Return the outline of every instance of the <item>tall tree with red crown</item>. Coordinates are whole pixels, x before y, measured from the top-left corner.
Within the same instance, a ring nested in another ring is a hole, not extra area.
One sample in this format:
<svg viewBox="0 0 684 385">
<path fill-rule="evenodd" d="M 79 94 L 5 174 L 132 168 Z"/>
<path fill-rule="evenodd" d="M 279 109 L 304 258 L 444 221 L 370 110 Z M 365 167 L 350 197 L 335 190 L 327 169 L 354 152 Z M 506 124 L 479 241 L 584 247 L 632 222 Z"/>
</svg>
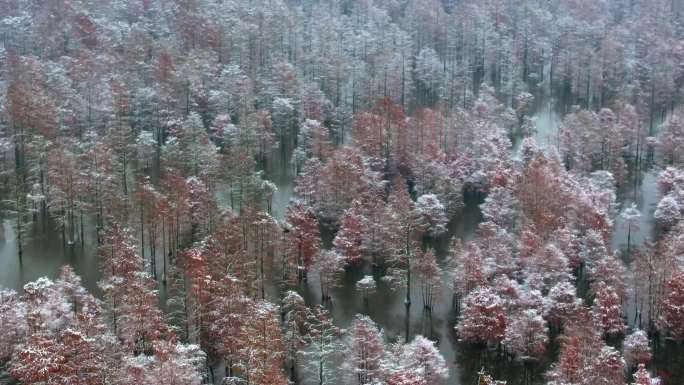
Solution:
<svg viewBox="0 0 684 385">
<path fill-rule="evenodd" d="M 312 209 L 308 207 L 302 202 L 294 202 L 288 208 L 285 219 L 289 228 L 288 235 L 290 251 L 291 255 L 296 257 L 298 272 L 298 278 L 301 280 L 306 278 L 308 272 L 314 264 L 321 249 L 321 242 L 317 219 Z"/>
<path fill-rule="evenodd" d="M 668 294 L 662 299 L 661 306 L 661 316 L 659 322 L 660 328 L 676 340 L 680 340 L 684 339 L 684 272 L 678 272 L 672 276 L 667 285 Z"/>
<path fill-rule="evenodd" d="M 499 343 L 504 337 L 506 326 L 506 319 L 501 298 L 493 291 L 487 287 L 481 287 L 474 290 L 466 297 L 463 311 L 456 329 L 461 340 L 472 342 L 488 342 Z"/>
<path fill-rule="evenodd" d="M 414 268 L 415 249 L 417 242 L 417 234 L 420 228 L 419 218 L 414 208 L 414 204 L 409 194 L 408 187 L 403 178 L 399 177 L 395 180 L 394 187 L 388 198 L 388 207 L 392 238 L 391 253 L 389 260 L 388 276 L 383 277 L 395 287 L 405 289 L 406 322 L 405 339 L 409 339 L 409 324 L 408 320 L 411 303 L 412 272 Z"/>
<path fill-rule="evenodd" d="M 350 208 L 345 211 L 341 219 L 341 225 L 333 241 L 333 245 L 338 253 L 344 257 L 348 264 L 356 265 L 361 263 L 363 259 L 363 241 L 364 237 L 363 230 L 363 222 L 365 218 L 363 218 L 361 203 L 356 199 Z"/>
<path fill-rule="evenodd" d="M 378 330 L 376 325 L 369 317 L 361 315 L 357 315 L 352 322 L 349 332 L 349 336 L 348 351 L 351 357 L 350 362 L 353 372 L 354 382 L 360 385 L 368 384 L 381 379 L 382 369 L 382 361 L 384 353 L 384 346 L 382 333 Z"/>
</svg>

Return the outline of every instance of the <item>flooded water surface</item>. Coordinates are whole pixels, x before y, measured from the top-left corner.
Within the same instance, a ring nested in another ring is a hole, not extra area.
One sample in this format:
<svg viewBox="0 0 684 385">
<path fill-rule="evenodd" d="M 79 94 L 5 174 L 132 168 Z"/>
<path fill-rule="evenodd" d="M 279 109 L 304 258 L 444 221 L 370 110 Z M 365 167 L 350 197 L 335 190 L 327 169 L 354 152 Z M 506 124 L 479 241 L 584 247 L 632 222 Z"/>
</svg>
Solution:
<svg viewBox="0 0 684 385">
<path fill-rule="evenodd" d="M 0 244 L 0 285 L 20 291 L 23 285 L 42 276 L 56 277 L 59 267 L 66 264 L 72 265 L 88 290 L 97 294 L 97 282 L 100 277 L 94 228 L 85 228 L 85 242 L 64 246 L 60 234 L 53 223 L 35 223 L 30 230 L 30 235 L 21 261 L 18 256 L 16 234 L 9 220 L 3 220 Z M 483 347 L 468 346 L 458 343 L 454 328 L 458 318 L 452 306 L 452 295 L 446 287 L 431 313 L 423 309 L 419 287 L 415 284 L 412 294 L 413 303 L 409 310 L 409 328 L 411 337 L 421 333 L 435 341 L 448 364 L 450 373 L 448 385 L 470 385 L 476 383 L 478 370 L 485 368 L 497 378 L 508 380 L 510 385 L 526 384 L 524 378 L 532 378 L 534 383 L 542 383 L 544 370 L 549 361 L 536 366 L 502 360 L 495 352 Z M 356 313 L 367 314 L 382 328 L 387 339 L 391 341 L 404 337 L 406 326 L 405 322 L 407 308 L 404 302 L 405 292 L 393 290 L 380 279 L 380 273 L 367 264 L 347 269 L 342 281 L 333 291 L 333 299 L 329 305 L 335 321 L 342 328 L 348 327 Z M 636 246 L 653 237 L 653 212 L 658 200 L 656 186 L 657 168 L 646 170 L 634 190 L 620 194 L 620 204 L 624 206 L 635 202 L 642 214 L 638 227 L 631 230 L 630 243 Z M 294 170 L 290 160 L 292 152 L 290 148 L 283 151 L 278 151 L 264 162 L 265 177 L 275 183 L 278 189 L 273 196 L 272 213 L 278 220 L 283 220 L 289 201 L 293 198 Z M 448 234 L 428 242 L 437 251 L 438 259 L 443 264 L 451 236 L 466 240 L 473 238 L 478 225 L 482 219 L 479 207 L 483 196 L 466 196 L 464 208 L 450 221 Z M 532 118 L 536 127 L 534 137 L 540 146 L 556 146 L 558 130 L 562 120 L 551 101 L 539 103 L 537 112 Z M 672 354 L 673 347 L 666 345 L 656 352 L 656 365 L 667 385 L 681 384 L 682 366 L 673 362 L 678 356 Z M 321 303 L 320 285 L 315 272 L 298 289 L 309 305 Z M 366 304 L 356 290 L 355 283 L 365 275 L 374 275 L 379 285 Z M 618 251 L 626 248 L 626 228 L 618 217 L 612 246 Z M 219 199 L 225 208 L 230 207 L 229 188 L 225 186 L 218 191 Z M 160 283 L 160 302 L 164 302 L 166 288 Z M 157 268 L 161 275 L 162 256 L 158 255 Z M 513 151 L 517 151 L 517 141 Z"/>
</svg>

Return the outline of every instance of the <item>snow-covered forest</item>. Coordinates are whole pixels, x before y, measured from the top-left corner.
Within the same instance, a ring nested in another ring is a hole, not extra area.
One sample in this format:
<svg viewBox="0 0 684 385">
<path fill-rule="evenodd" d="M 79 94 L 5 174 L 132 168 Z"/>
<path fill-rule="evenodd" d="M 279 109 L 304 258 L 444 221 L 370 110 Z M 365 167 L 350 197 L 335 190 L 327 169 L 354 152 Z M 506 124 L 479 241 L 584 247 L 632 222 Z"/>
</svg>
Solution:
<svg viewBox="0 0 684 385">
<path fill-rule="evenodd" d="M 684 0 L 0 0 L 0 384 L 64 385 L 682 385 L 684 373 Z"/>
</svg>

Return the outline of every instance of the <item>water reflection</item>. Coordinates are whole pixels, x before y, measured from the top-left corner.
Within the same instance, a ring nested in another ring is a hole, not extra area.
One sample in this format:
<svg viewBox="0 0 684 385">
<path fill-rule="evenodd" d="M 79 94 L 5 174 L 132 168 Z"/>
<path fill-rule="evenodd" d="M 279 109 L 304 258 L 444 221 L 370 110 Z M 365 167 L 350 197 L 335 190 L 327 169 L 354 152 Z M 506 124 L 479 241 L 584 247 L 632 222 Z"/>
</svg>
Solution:
<svg viewBox="0 0 684 385">
<path fill-rule="evenodd" d="M 348 327 L 356 314 L 360 313 L 369 315 L 384 332 L 389 342 L 404 338 L 405 332 L 406 308 L 404 303 L 405 291 L 393 291 L 381 278 L 381 274 L 367 263 L 359 267 L 348 268 L 339 287 L 333 289 L 333 300 L 328 306 L 337 325 L 342 328 Z M 435 341 L 450 369 L 449 384 L 459 384 L 458 379 L 462 377 L 460 361 L 464 358 L 458 356 L 458 346 L 453 326 L 456 322 L 456 315 L 452 308 L 452 294 L 445 287 L 431 312 L 425 311 L 422 304 L 419 285 L 413 285 L 411 294 L 412 302 L 408 319 L 411 338 L 419 333 Z M 444 259 L 448 250 L 450 234 L 465 241 L 473 238 L 481 217 L 479 206 L 482 197 L 475 194 L 467 194 L 463 208 L 449 224 L 449 235 L 427 241 L 426 245 L 434 248 L 440 265 L 444 267 Z M 321 304 L 320 280 L 314 272 L 299 290 L 308 305 Z M 373 275 L 377 283 L 376 292 L 370 295 L 367 307 L 354 286 L 365 275 Z M 324 234 L 324 238 L 330 239 L 333 234 Z M 445 274 L 442 281 L 449 282 Z M 466 372 L 473 377 L 476 372 Z"/>
<path fill-rule="evenodd" d="M 17 252 L 17 237 L 10 220 L 6 219 L 2 221 L 2 240 L 0 240 L 0 286 L 13 289 L 21 292 L 24 284 L 43 276 L 54 278 L 58 277 L 58 268 L 69 263 L 82 278 L 83 285 L 90 291 L 97 294 L 97 288 L 96 284 L 100 277 L 96 252 L 97 248 L 95 236 L 87 237 L 86 235 L 84 245 L 79 242 L 64 247 L 59 231 L 55 231 L 55 224 L 50 221 L 46 223 L 39 221 L 33 224 L 28 231 L 29 236 L 21 261 Z"/>
<path fill-rule="evenodd" d="M 625 207 L 632 203 L 636 203 L 637 207 L 641 214 L 637 227 L 632 229 L 629 243 L 633 246 L 641 246 L 646 240 L 655 239 L 655 222 L 653 216 L 654 212 L 659 200 L 657 180 L 659 170 L 655 168 L 650 168 L 642 177 L 637 187 L 635 189 L 630 182 L 631 187 L 626 191 L 619 194 L 619 200 L 621 208 Z M 626 251 L 627 245 L 627 228 L 622 218 L 619 215 L 615 220 L 614 226 L 615 230 L 612 243 L 614 249 Z M 626 259 L 627 263 L 632 259 Z M 626 258 L 630 257 L 625 255 Z"/>
</svg>

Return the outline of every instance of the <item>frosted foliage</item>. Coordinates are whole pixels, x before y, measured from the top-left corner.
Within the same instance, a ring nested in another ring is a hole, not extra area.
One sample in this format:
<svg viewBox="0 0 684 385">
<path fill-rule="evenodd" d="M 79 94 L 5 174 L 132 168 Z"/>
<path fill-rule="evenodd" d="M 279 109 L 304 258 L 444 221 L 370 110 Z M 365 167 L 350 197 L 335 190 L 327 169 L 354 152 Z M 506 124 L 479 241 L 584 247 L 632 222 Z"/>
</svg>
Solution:
<svg viewBox="0 0 684 385">
<path fill-rule="evenodd" d="M 459 336 L 462 340 L 477 342 L 498 342 L 503 339 L 506 326 L 506 319 L 503 309 L 503 303 L 500 297 L 488 287 L 481 287 L 474 290 L 466 296 L 463 310 L 458 325 L 456 326 Z"/>
<path fill-rule="evenodd" d="M 503 343 L 506 349 L 520 358 L 535 357 L 540 359 L 546 351 L 548 340 L 546 320 L 534 309 L 529 309 L 523 311 L 518 314 L 513 316 L 511 321 L 507 326 Z"/>
<path fill-rule="evenodd" d="M 26 305 L 20 301 L 17 293 L 12 290 L 2 289 L 0 292 L 0 325 L 2 325 L 3 332 L 0 335 L 0 363 L 10 358 L 15 348 L 24 337 L 27 331 L 26 316 Z"/>
<path fill-rule="evenodd" d="M 444 359 L 433 342 L 418 334 L 412 342 L 403 346 L 398 354 L 397 360 L 392 365 L 391 371 L 399 373 L 412 373 L 418 378 L 425 380 L 427 384 L 444 384 L 448 375 L 448 370 Z"/>
<path fill-rule="evenodd" d="M 415 207 L 418 214 L 421 218 L 428 231 L 431 235 L 439 235 L 446 232 L 446 225 L 448 221 L 444 205 L 439 200 L 437 196 L 433 194 L 427 194 L 419 197 L 416 202 Z"/>
<path fill-rule="evenodd" d="M 654 218 L 662 225 L 666 227 L 673 226 L 680 220 L 681 216 L 681 209 L 680 205 L 677 200 L 673 195 L 669 194 L 660 200 L 658 204 L 654 213 Z"/>
<path fill-rule="evenodd" d="M 652 359 L 651 350 L 648 337 L 645 331 L 637 329 L 626 337 L 623 343 L 623 354 L 628 365 L 633 366 L 640 364 L 646 364 Z"/>
</svg>

